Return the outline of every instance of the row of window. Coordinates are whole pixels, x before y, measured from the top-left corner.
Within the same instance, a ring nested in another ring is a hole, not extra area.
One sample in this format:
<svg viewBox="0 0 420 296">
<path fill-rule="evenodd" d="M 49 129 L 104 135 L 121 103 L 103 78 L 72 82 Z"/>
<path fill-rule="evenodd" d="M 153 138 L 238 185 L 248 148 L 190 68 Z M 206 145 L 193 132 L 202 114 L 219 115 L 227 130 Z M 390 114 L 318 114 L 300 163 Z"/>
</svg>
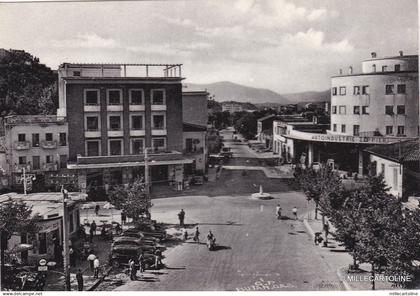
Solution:
<svg viewBox="0 0 420 296">
<path fill-rule="evenodd" d="M 369 113 L 369 106 L 353 106 L 353 114 L 357 114 L 357 115 L 361 114 L 368 115 Z M 332 106 L 331 113 L 336 115 L 338 110 L 338 114 L 343 115 L 347 114 L 346 113 L 346 106 L 343 105 L 339 106 Z M 394 106 L 392 105 L 386 105 L 385 108 L 385 114 L 388 115 L 394 115 Z M 397 105 L 396 111 L 398 115 L 404 115 L 405 113 L 405 105 Z"/>
<path fill-rule="evenodd" d="M 31 138 L 32 142 L 32 147 L 39 147 L 40 145 L 40 134 L 38 133 L 33 133 Z M 67 137 L 66 133 L 59 133 L 59 146 L 67 146 Z M 18 141 L 21 142 L 26 142 L 27 140 L 27 135 L 23 133 L 19 133 L 18 136 Z M 54 141 L 53 140 L 53 133 L 45 133 L 44 137 L 45 141 L 50 142 Z"/>
<path fill-rule="evenodd" d="M 394 67 L 394 71 L 396 72 L 400 72 L 401 70 L 401 65 L 399 64 L 395 64 Z M 388 71 L 388 67 L 387 65 L 383 65 L 382 68 L 382 72 L 386 72 Z M 377 71 L 376 66 L 374 63 L 372 66 L 372 72 L 376 72 Z"/>
<path fill-rule="evenodd" d="M 21 165 L 31 165 L 31 169 L 36 170 L 40 170 L 41 168 L 41 158 L 42 157 L 34 155 L 36 156 L 31 156 L 32 162 L 31 164 L 31 162 L 27 156 L 19 156 L 18 160 L 18 164 Z M 65 168 L 67 164 L 67 155 L 59 155 L 59 160 L 60 166 L 61 168 Z M 52 164 L 55 162 L 54 157 L 54 155 L 46 155 L 44 161 L 45 164 Z"/>
<path fill-rule="evenodd" d="M 358 125 L 353 125 L 353 135 L 355 136 L 359 136 L 360 126 Z M 404 135 L 405 133 L 405 127 L 403 126 L 398 126 L 397 129 L 397 135 Z M 393 126 L 386 126 L 386 135 L 393 135 L 394 133 Z M 341 124 L 341 133 L 346 133 L 346 126 L 345 124 Z M 337 124 L 333 124 L 333 131 L 336 132 L 337 132 Z"/>
<path fill-rule="evenodd" d="M 85 118 L 85 131 L 100 131 L 100 115 L 89 114 Z M 117 131 L 122 130 L 122 120 L 123 116 L 118 114 L 108 114 L 108 129 L 113 131 Z M 152 129 L 157 130 L 164 130 L 166 127 L 166 114 L 152 114 L 151 119 Z M 131 130 L 144 130 L 144 114 L 130 114 L 130 123 L 129 125 Z"/>
<path fill-rule="evenodd" d="M 108 139 L 108 155 L 123 155 L 124 148 L 123 147 L 123 139 Z M 101 140 L 86 140 L 86 156 L 101 156 Z M 144 138 L 132 138 L 130 141 L 130 153 L 133 155 L 139 154 L 143 154 L 145 146 Z M 157 151 L 166 149 L 166 138 L 162 137 L 157 138 L 152 138 L 152 149 Z"/>
<path fill-rule="evenodd" d="M 106 93 L 107 105 L 121 105 L 123 98 L 122 89 L 107 89 Z M 99 89 L 84 89 L 84 101 L 85 105 L 100 105 L 100 93 Z M 145 98 L 143 89 L 129 89 L 129 101 L 131 105 L 144 105 L 144 98 Z M 164 89 L 151 89 L 151 105 L 166 105 L 166 95 Z"/>
<path fill-rule="evenodd" d="M 368 84 L 363 86 L 353 86 L 353 95 L 361 95 L 359 94 L 365 95 L 369 94 L 369 88 Z M 346 95 L 347 90 L 346 86 L 342 86 L 338 87 L 333 87 L 332 90 L 332 95 L 334 96 L 338 95 L 342 96 Z M 388 84 L 390 85 L 385 85 L 385 93 L 386 95 L 395 94 L 395 85 Z M 404 84 L 397 84 L 397 94 L 406 94 L 406 85 Z"/>
</svg>

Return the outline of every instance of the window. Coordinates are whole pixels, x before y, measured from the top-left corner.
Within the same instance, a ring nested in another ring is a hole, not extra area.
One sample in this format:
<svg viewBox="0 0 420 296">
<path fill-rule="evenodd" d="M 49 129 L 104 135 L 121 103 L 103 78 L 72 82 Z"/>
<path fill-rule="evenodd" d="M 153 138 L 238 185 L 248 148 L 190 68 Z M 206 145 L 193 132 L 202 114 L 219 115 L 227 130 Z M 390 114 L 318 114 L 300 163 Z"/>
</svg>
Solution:
<svg viewBox="0 0 420 296">
<path fill-rule="evenodd" d="M 393 115 L 394 114 L 393 110 L 393 106 L 391 105 L 386 105 L 385 108 L 385 114 L 389 115 Z"/>
<path fill-rule="evenodd" d="M 121 155 L 122 153 L 122 141 L 120 140 L 110 140 L 109 143 L 109 154 L 112 155 Z"/>
<path fill-rule="evenodd" d="M 120 130 L 121 130 L 121 116 L 119 115 L 112 115 L 114 116 L 109 116 L 109 129 L 113 131 Z"/>
<path fill-rule="evenodd" d="M 132 145 L 132 149 L 131 153 L 134 154 L 142 154 L 144 149 L 144 140 L 142 139 L 132 139 L 131 141 Z"/>
<path fill-rule="evenodd" d="M 337 106 L 332 106 L 332 114 L 337 114 Z"/>
<path fill-rule="evenodd" d="M 360 95 L 360 86 L 354 86 L 354 93 L 353 91 L 354 95 Z"/>
<path fill-rule="evenodd" d="M 405 113 L 405 105 L 397 105 L 397 114 L 404 115 Z"/>
<path fill-rule="evenodd" d="M 143 116 L 141 115 L 132 115 L 131 118 L 131 129 L 135 130 L 139 130 L 143 129 Z"/>
<path fill-rule="evenodd" d="M 40 168 L 40 156 L 32 156 L 32 161 L 33 169 L 35 170 L 39 170 Z"/>
<path fill-rule="evenodd" d="M 339 91 L 340 95 L 346 95 L 346 88 L 347 87 L 343 86 L 339 88 Z"/>
<path fill-rule="evenodd" d="M 77 76 L 77 77 L 81 76 L 81 75 L 80 71 L 73 71 L 73 76 Z"/>
<path fill-rule="evenodd" d="M 45 140 L 48 141 L 53 141 L 53 134 L 51 133 L 46 133 L 45 136 Z"/>
<path fill-rule="evenodd" d="M 386 72 L 387 70 L 387 66 L 382 66 L 382 72 Z"/>
<path fill-rule="evenodd" d="M 32 146 L 35 147 L 39 147 L 40 137 L 39 139 L 39 135 L 37 132 L 36 134 L 32 134 Z"/>
<path fill-rule="evenodd" d="M 376 66 L 374 63 L 372 66 L 372 72 L 376 72 Z"/>
<path fill-rule="evenodd" d="M 386 126 L 386 135 L 392 135 L 393 133 L 393 126 Z"/>
<path fill-rule="evenodd" d="M 404 126 L 398 126 L 397 129 L 397 135 L 404 135 L 405 133 L 405 131 Z"/>
<path fill-rule="evenodd" d="M 60 164 L 60 168 L 62 168 L 62 169 L 67 167 L 67 155 L 59 155 Z"/>
<path fill-rule="evenodd" d="M 339 114 L 346 114 L 346 106 L 339 106 Z"/>
<path fill-rule="evenodd" d="M 18 134 L 18 141 L 21 142 L 25 142 L 26 140 L 26 134 Z"/>
<path fill-rule="evenodd" d="M 399 72 L 401 69 L 401 68 L 400 64 L 397 64 L 394 66 L 395 72 Z"/>
<path fill-rule="evenodd" d="M 97 116 L 87 116 L 86 119 L 86 130 L 89 131 L 98 131 L 99 129 L 99 117 Z"/>
<path fill-rule="evenodd" d="M 165 148 L 166 146 L 165 141 L 166 143 L 165 138 L 153 138 L 152 141 L 152 146 L 155 151 L 160 150 L 166 149 Z"/>
<path fill-rule="evenodd" d="M 397 87 L 397 93 L 400 94 L 406 94 L 406 85 L 404 84 L 398 84 Z"/>
<path fill-rule="evenodd" d="M 337 124 L 333 124 L 333 131 L 336 132 L 337 130 Z"/>
<path fill-rule="evenodd" d="M 47 252 L 47 240 L 46 233 L 44 232 L 40 233 L 38 233 L 39 246 L 38 250 L 39 254 L 46 254 Z"/>
<path fill-rule="evenodd" d="M 369 86 L 362 86 L 362 94 L 365 95 L 369 94 Z"/>
<path fill-rule="evenodd" d="M 353 125 L 353 135 L 355 136 L 359 136 L 359 134 L 360 126 L 358 125 Z"/>
<path fill-rule="evenodd" d="M 153 115 L 152 118 L 152 129 L 160 130 L 165 129 L 165 116 L 163 115 Z"/>
<path fill-rule="evenodd" d="M 368 115 L 369 113 L 369 106 L 362 106 L 362 114 Z"/>
<path fill-rule="evenodd" d="M 354 106 L 353 113 L 354 114 L 360 114 L 360 106 Z"/>
<path fill-rule="evenodd" d="M 386 87 L 385 94 L 387 95 L 394 94 L 394 85 L 386 85 Z"/>
<path fill-rule="evenodd" d="M 337 95 L 337 87 L 333 87 L 332 90 L 332 95 L 335 96 Z"/>
<path fill-rule="evenodd" d="M 62 146 L 67 146 L 67 137 L 66 133 L 60 133 L 59 136 L 59 145 Z"/>
<path fill-rule="evenodd" d="M 346 133 L 346 126 L 347 125 L 343 124 L 341 126 L 341 131 L 342 133 Z"/>
<path fill-rule="evenodd" d="M 46 158 L 46 163 L 49 164 L 53 162 L 53 157 L 51 155 L 47 155 Z"/>
<path fill-rule="evenodd" d="M 130 89 L 129 94 L 130 100 L 130 104 L 135 105 L 142 105 L 143 103 L 143 99 L 144 95 L 143 90 L 139 89 Z"/>
<path fill-rule="evenodd" d="M 18 161 L 20 166 L 21 165 L 25 165 L 27 163 L 26 156 L 19 156 Z"/>
<path fill-rule="evenodd" d="M 107 90 L 108 105 L 120 105 L 121 103 L 121 90 Z"/>
<path fill-rule="evenodd" d="M 95 141 L 87 141 L 86 144 L 87 156 L 99 156 L 100 154 L 100 147 L 99 143 L 101 143 L 97 140 L 93 140 Z"/>
<path fill-rule="evenodd" d="M 152 105 L 165 105 L 165 91 L 163 90 L 152 90 L 151 95 L 152 93 Z"/>
<path fill-rule="evenodd" d="M 85 90 L 84 94 L 85 96 L 85 104 L 88 105 L 99 105 L 99 90 Z"/>
</svg>

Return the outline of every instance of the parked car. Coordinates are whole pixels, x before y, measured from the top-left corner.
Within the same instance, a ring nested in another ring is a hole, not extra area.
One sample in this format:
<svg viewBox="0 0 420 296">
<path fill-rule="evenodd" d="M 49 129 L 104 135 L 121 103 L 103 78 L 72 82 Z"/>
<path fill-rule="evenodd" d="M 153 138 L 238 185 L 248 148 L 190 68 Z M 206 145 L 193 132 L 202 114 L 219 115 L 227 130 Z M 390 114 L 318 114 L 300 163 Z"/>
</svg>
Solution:
<svg viewBox="0 0 420 296">
<path fill-rule="evenodd" d="M 128 260 L 133 259 L 138 266 L 138 258 L 142 251 L 137 245 L 133 244 L 118 244 L 113 247 L 109 256 L 109 263 L 113 268 L 117 268 L 123 265 L 128 265 Z M 146 269 L 153 265 L 155 261 L 155 257 L 153 254 L 145 252 L 144 255 L 145 259 L 145 263 Z"/>
<path fill-rule="evenodd" d="M 156 249 L 156 246 L 154 245 L 146 244 L 137 239 L 128 237 L 125 237 L 126 239 L 123 237 L 120 237 L 120 240 L 114 240 L 111 246 L 111 251 L 116 247 L 117 247 L 120 245 L 133 245 L 137 247 L 139 249 L 143 251 L 148 253 L 153 254 Z"/>
<path fill-rule="evenodd" d="M 233 152 L 231 152 L 231 148 L 229 147 L 222 147 L 221 151 L 220 151 L 219 155 L 223 157 L 228 158 L 228 159 L 233 157 Z"/>
<path fill-rule="evenodd" d="M 128 229 L 123 232 L 121 236 L 127 236 L 135 238 L 141 239 L 144 241 L 156 242 L 160 240 L 159 239 L 151 236 L 147 236 L 143 233 L 135 229 Z"/>
</svg>

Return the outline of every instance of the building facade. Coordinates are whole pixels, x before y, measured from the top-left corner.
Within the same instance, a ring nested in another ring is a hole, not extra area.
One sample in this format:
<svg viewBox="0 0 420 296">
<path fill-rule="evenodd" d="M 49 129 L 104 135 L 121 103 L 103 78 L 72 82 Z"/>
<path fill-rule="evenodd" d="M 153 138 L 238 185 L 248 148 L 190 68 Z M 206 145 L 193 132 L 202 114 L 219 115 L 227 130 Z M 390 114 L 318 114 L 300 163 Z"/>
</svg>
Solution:
<svg viewBox="0 0 420 296">
<path fill-rule="evenodd" d="M 69 163 L 68 168 L 77 172 L 79 184 L 82 190 L 103 190 L 107 192 L 110 186 L 127 184 L 137 177 L 144 176 L 145 158 L 145 148 L 149 155 L 150 177 L 149 184 L 175 184 L 183 182 L 183 164 L 193 163 L 193 158 L 183 157 L 183 122 L 181 65 L 131 64 L 106 65 L 102 64 L 64 64 L 59 67 L 59 107 L 58 114 L 66 116 L 69 123 Z"/>
<path fill-rule="evenodd" d="M 418 55 L 404 56 L 401 51 L 400 56 L 377 58 L 375 53 L 371 53 L 373 58 L 362 62 L 362 73 L 353 73 L 351 66 L 348 74 L 332 77 L 331 110 L 331 133 L 356 136 L 363 135 L 371 136 L 375 135 L 379 136 L 418 137 L 419 116 L 418 73 Z"/>
<path fill-rule="evenodd" d="M 56 183 L 62 185 L 73 183 L 74 178 L 67 172 L 67 164 L 69 152 L 68 137 L 68 127 L 66 118 L 49 115 L 19 115 L 15 116 L 9 116 L 4 119 L 4 141 L 3 148 L 5 151 L 5 162 L 2 166 L 4 172 L 9 178 L 8 184 L 12 187 L 17 188 L 23 188 L 22 179 L 23 173 L 27 174 L 31 174 L 35 176 L 34 185 L 36 184 L 50 188 L 54 188 Z"/>
</svg>

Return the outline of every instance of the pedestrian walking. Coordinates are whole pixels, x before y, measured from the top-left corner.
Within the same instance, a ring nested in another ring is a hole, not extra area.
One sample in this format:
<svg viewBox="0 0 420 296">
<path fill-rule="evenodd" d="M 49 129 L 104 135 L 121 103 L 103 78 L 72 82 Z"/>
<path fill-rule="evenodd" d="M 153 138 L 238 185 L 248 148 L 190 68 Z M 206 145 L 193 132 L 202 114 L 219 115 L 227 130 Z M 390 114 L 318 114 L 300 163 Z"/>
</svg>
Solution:
<svg viewBox="0 0 420 296">
<path fill-rule="evenodd" d="M 138 260 L 139 264 L 140 273 L 143 273 L 145 270 L 145 257 L 144 252 L 143 250 L 139 256 Z"/>
<path fill-rule="evenodd" d="M 124 225 L 125 225 L 127 221 L 127 217 L 125 212 L 123 210 L 121 213 L 121 224 Z"/>
<path fill-rule="evenodd" d="M 200 234 L 198 226 L 197 226 L 195 230 L 194 236 L 193 240 L 197 242 L 198 244 L 199 242 L 199 236 Z"/>
<path fill-rule="evenodd" d="M 99 274 L 100 262 L 98 258 L 96 257 L 94 261 L 93 260 L 94 268 L 94 278 L 96 278 L 97 279 Z"/>
<path fill-rule="evenodd" d="M 295 220 L 297 220 L 298 219 L 297 214 L 297 208 L 295 207 L 293 207 L 292 212 Z"/>
<path fill-rule="evenodd" d="M 161 256 L 162 258 L 162 253 L 160 249 L 158 248 L 156 248 L 155 253 L 155 269 L 158 269 L 159 267 L 162 263 L 161 258 L 162 260 Z"/>
<path fill-rule="evenodd" d="M 130 259 L 129 262 L 129 268 L 130 278 L 131 280 L 135 280 L 137 279 L 136 276 L 136 270 L 137 272 L 135 265 L 135 261 L 132 259 Z"/>
<path fill-rule="evenodd" d="M 94 272 L 94 261 L 96 258 L 96 257 L 93 253 L 92 251 L 87 258 L 87 260 L 88 260 L 91 272 Z"/>
<path fill-rule="evenodd" d="M 316 232 L 315 235 L 314 241 L 315 245 L 319 245 L 323 240 L 323 239 L 320 232 Z"/>
<path fill-rule="evenodd" d="M 325 220 L 324 226 L 324 230 L 326 238 L 325 237 L 326 241 L 328 239 L 329 231 L 329 223 L 326 221 Z"/>
<path fill-rule="evenodd" d="M 180 226 L 183 227 L 184 225 L 185 213 L 183 209 L 180 209 L 182 210 L 178 213 L 179 223 L 180 221 Z"/>
<path fill-rule="evenodd" d="M 96 233 L 97 226 L 95 222 L 96 221 L 92 221 L 92 222 L 90 226 L 90 240 L 91 244 L 93 242 L 93 238 Z"/>
<path fill-rule="evenodd" d="M 183 238 L 185 242 L 188 238 L 188 233 L 186 229 L 184 227 L 183 232 Z"/>
<path fill-rule="evenodd" d="M 81 269 L 79 268 L 76 274 L 77 283 L 78 287 L 78 291 L 83 291 L 84 282 L 83 279 L 83 275 Z"/>
<path fill-rule="evenodd" d="M 277 219 L 281 219 L 281 215 L 282 207 L 281 209 L 280 204 L 277 204 L 276 209 L 276 211 Z"/>
<path fill-rule="evenodd" d="M 97 217 L 99 214 L 100 205 L 99 207 L 98 203 L 96 206 L 95 204 L 95 213 Z"/>
<path fill-rule="evenodd" d="M 69 252 L 70 266 L 73 267 L 77 266 L 76 265 L 76 255 L 74 250 L 70 245 Z"/>
</svg>

